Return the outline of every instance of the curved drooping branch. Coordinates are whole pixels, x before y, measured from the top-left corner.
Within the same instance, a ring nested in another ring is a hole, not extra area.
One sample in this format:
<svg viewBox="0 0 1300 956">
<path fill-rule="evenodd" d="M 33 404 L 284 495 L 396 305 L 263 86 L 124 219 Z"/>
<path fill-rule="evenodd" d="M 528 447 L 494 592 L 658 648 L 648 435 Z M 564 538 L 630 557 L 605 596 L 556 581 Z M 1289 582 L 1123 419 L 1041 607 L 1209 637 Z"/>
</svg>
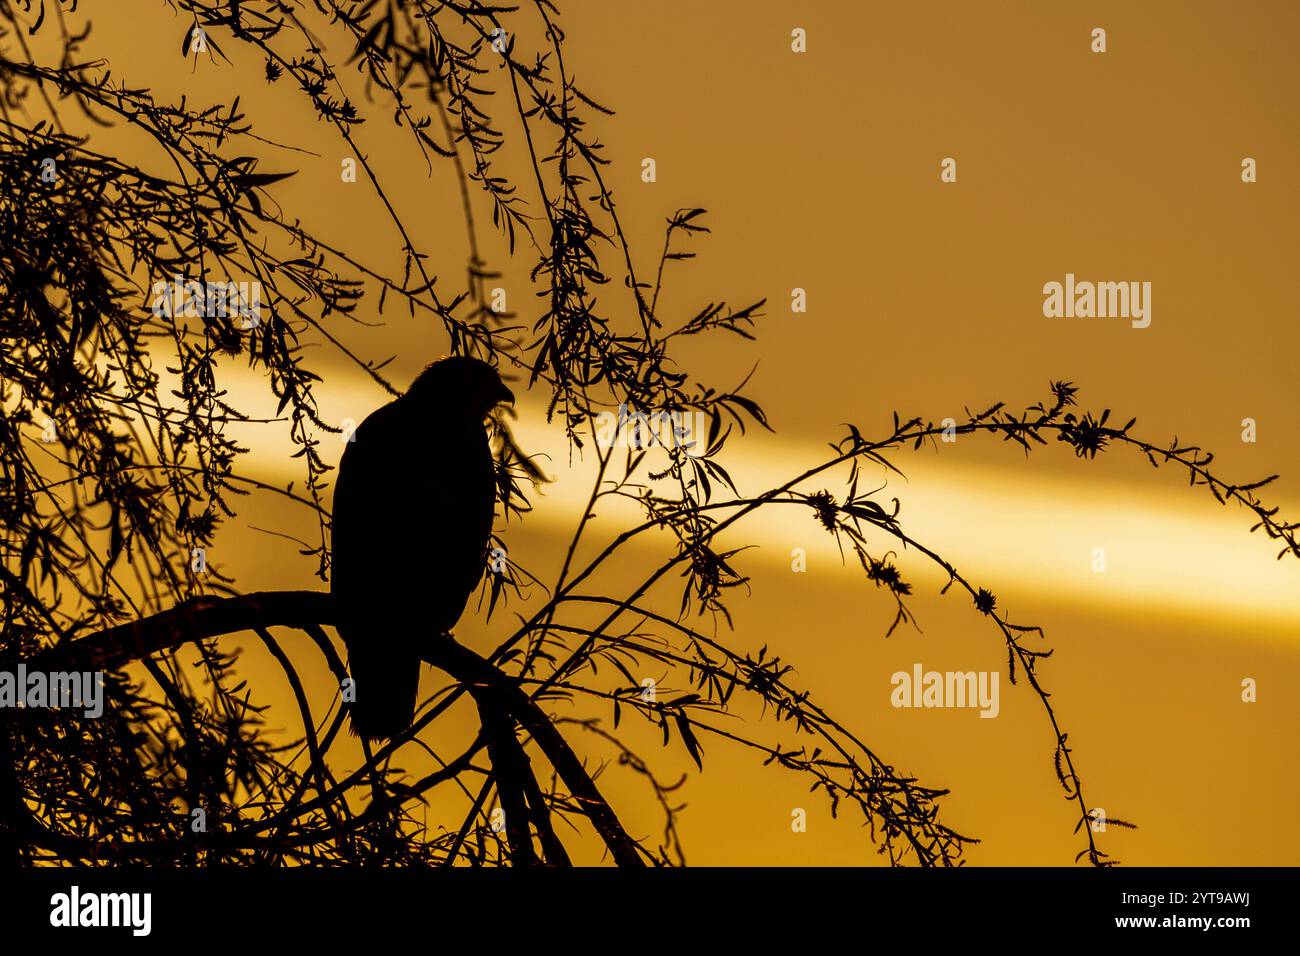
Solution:
<svg viewBox="0 0 1300 956">
<path fill-rule="evenodd" d="M 67 641 L 34 655 L 26 661 L 27 667 L 47 670 L 76 669 L 114 669 L 159 652 L 174 649 L 190 642 L 263 627 L 285 626 L 300 629 L 333 622 L 333 605 L 329 593 L 310 591 L 255 592 L 235 597 L 200 597 L 182 602 L 169 610 Z"/>
<path fill-rule="evenodd" d="M 49 671 L 115 668 L 191 642 L 259 628 L 283 626 L 304 630 L 334 622 L 335 608 L 329 593 L 309 591 L 273 591 L 221 598 L 204 596 L 184 602 L 169 610 L 62 643 L 24 660 L 28 669 Z M 446 635 L 429 642 L 423 659 L 462 683 L 481 704 L 496 708 L 509 727 L 493 727 L 499 738 L 513 737 L 513 721 L 517 721 L 534 739 L 583 810 L 620 866 L 645 866 L 640 849 L 626 831 L 582 763 L 542 709 L 510 678 L 487 660 Z M 518 760 L 518 748 L 502 746 L 498 751 Z M 551 843 L 544 819 L 540 827 L 545 845 Z M 552 848 L 547 857 L 560 856 Z"/>
</svg>

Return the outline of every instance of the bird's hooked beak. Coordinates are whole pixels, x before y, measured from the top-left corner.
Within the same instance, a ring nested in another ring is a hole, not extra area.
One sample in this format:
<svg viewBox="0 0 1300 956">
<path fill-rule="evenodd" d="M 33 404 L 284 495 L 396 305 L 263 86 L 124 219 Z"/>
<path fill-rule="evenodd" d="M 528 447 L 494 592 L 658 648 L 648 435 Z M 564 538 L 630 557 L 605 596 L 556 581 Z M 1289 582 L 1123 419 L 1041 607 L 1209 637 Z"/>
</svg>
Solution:
<svg viewBox="0 0 1300 956">
<path fill-rule="evenodd" d="M 513 392 L 501 382 L 488 393 L 486 407 L 483 413 L 484 417 L 495 416 L 496 411 L 503 406 L 513 409 L 515 398 Z"/>
</svg>

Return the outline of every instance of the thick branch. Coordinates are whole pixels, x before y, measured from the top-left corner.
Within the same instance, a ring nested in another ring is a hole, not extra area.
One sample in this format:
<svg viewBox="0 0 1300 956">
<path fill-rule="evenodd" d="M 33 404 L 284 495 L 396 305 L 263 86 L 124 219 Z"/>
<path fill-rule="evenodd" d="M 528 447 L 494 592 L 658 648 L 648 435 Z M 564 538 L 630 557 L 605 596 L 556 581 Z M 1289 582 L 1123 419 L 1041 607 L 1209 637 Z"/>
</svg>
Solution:
<svg viewBox="0 0 1300 956">
<path fill-rule="evenodd" d="M 170 610 L 57 645 L 26 660 L 27 668 L 44 670 L 111 669 L 196 640 L 273 626 L 285 626 L 305 630 L 335 621 L 334 603 L 329 593 L 306 591 L 259 592 L 228 598 L 201 597 L 187 601 Z M 582 807 L 620 866 L 644 866 L 637 844 L 627 833 L 583 765 L 543 711 L 515 683 L 484 658 L 449 637 L 429 641 L 424 660 L 466 685 L 488 688 L 533 737 Z"/>
<path fill-rule="evenodd" d="M 498 790 L 505 815 L 505 829 L 511 853 L 511 863 L 517 867 L 535 866 L 540 863 L 532 843 L 523 777 L 528 774 L 526 760 L 515 736 L 515 724 L 505 707 L 497 704 L 497 695 L 481 689 L 473 691 L 478 707 L 482 726 L 487 739 L 489 758 L 498 781 Z"/>
<path fill-rule="evenodd" d="M 39 653 L 26 662 L 28 667 L 46 670 L 113 669 L 193 641 L 263 627 L 286 626 L 305 630 L 313 625 L 334 622 L 333 605 L 329 593 L 305 591 L 260 592 L 229 598 L 202 597 L 183 602 L 170 610 L 101 631 L 76 640 L 71 640 Z"/>
</svg>

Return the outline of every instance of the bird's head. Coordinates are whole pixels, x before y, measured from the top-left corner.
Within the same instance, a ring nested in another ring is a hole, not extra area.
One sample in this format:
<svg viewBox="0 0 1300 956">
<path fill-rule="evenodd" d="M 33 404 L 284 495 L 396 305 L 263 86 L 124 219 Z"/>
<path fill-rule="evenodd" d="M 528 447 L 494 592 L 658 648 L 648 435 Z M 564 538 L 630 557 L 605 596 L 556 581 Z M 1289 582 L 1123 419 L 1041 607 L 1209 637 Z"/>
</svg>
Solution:
<svg viewBox="0 0 1300 956">
<path fill-rule="evenodd" d="M 505 386 L 495 368 L 482 361 L 471 357 L 454 356 L 437 361 L 427 367 L 417 378 L 406 394 L 421 405 L 438 407 L 445 413 L 458 413 L 462 411 L 476 421 L 482 421 L 499 403 L 514 403 L 514 394 Z"/>
</svg>

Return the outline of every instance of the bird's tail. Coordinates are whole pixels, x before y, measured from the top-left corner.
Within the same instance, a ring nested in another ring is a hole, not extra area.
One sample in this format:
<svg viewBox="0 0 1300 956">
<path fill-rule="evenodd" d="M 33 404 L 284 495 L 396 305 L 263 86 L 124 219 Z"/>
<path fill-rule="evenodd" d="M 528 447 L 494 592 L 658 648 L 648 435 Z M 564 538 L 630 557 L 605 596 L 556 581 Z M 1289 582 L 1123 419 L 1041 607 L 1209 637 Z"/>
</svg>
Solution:
<svg viewBox="0 0 1300 956">
<path fill-rule="evenodd" d="M 354 682 L 355 699 L 351 705 L 352 734 L 371 740 L 394 737 L 409 728 L 413 720 L 418 693 L 420 662 L 418 656 L 405 653 L 396 646 L 362 648 L 355 646 L 349 648 L 349 672 Z"/>
</svg>

